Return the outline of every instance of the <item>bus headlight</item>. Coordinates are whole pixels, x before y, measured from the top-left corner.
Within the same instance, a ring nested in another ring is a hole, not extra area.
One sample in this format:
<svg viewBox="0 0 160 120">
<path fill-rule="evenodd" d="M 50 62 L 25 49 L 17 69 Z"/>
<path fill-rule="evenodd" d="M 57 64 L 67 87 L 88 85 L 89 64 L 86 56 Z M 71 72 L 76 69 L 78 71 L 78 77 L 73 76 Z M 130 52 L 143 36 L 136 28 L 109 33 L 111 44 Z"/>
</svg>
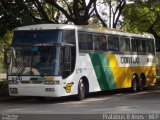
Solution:
<svg viewBox="0 0 160 120">
<path fill-rule="evenodd" d="M 44 81 L 44 84 L 49 85 L 55 85 L 60 84 L 60 81 L 56 80 L 51 81 L 51 80 L 47 81 Z"/>
<path fill-rule="evenodd" d="M 18 81 L 16 80 L 11 80 L 10 79 L 9 84 L 18 84 Z"/>
</svg>

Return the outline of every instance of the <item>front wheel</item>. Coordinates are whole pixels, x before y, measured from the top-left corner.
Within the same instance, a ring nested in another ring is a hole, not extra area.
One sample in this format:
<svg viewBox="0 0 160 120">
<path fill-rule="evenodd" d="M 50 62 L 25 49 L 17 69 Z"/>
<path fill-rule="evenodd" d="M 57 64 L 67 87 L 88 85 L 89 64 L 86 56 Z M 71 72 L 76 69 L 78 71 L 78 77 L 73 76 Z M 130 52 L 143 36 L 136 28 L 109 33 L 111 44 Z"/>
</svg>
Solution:
<svg viewBox="0 0 160 120">
<path fill-rule="evenodd" d="M 145 75 L 140 75 L 139 84 L 139 91 L 145 90 L 144 89 L 146 84 L 146 79 Z"/>
<path fill-rule="evenodd" d="M 80 80 L 78 87 L 78 100 L 82 100 L 85 99 L 86 91 L 85 85 L 83 81 L 84 80 Z"/>
</svg>

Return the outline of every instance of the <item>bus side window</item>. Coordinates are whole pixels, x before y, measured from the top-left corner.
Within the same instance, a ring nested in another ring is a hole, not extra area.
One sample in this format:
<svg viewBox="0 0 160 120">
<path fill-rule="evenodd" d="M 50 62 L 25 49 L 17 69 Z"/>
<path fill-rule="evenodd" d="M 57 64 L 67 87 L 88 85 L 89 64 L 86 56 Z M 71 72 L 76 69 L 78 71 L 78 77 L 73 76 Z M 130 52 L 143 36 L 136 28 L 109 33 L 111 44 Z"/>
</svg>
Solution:
<svg viewBox="0 0 160 120">
<path fill-rule="evenodd" d="M 86 41 L 88 49 L 89 50 L 93 50 L 93 45 L 92 34 L 91 33 L 87 33 L 86 36 Z"/>
<path fill-rule="evenodd" d="M 136 39 L 131 39 L 132 51 L 133 52 L 137 52 L 138 48 Z"/>
<path fill-rule="evenodd" d="M 142 52 L 141 44 L 141 40 L 140 39 L 136 39 L 136 43 L 138 44 L 136 44 L 138 49 L 137 48 L 137 52 Z"/>
<path fill-rule="evenodd" d="M 105 50 L 103 51 L 107 50 L 107 36 L 105 35 L 101 35 L 101 50 Z"/>
<path fill-rule="evenodd" d="M 86 36 L 85 32 L 78 32 L 78 35 L 79 47 L 80 50 L 87 50 L 88 48 L 88 46 L 86 42 Z"/>
<path fill-rule="evenodd" d="M 146 40 L 142 40 L 141 42 L 142 52 L 146 52 L 146 45 L 147 41 Z"/>
<path fill-rule="evenodd" d="M 108 38 L 108 50 L 111 51 L 118 51 L 119 49 L 119 38 L 117 36 L 109 35 Z"/>
<path fill-rule="evenodd" d="M 130 50 L 130 38 L 121 37 L 120 40 L 120 51 L 123 51 L 121 52 L 125 51 L 129 52 Z"/>
<path fill-rule="evenodd" d="M 100 46 L 101 42 L 100 39 L 101 41 L 100 36 L 101 35 L 95 35 L 97 34 L 93 35 L 94 46 L 94 50 L 100 50 Z"/>
<path fill-rule="evenodd" d="M 154 42 L 150 40 L 147 40 L 146 45 L 146 51 L 149 53 L 154 53 Z"/>
<path fill-rule="evenodd" d="M 82 50 L 86 52 L 92 51 L 93 49 L 93 45 L 92 34 L 91 33 L 79 32 L 78 31 L 78 36 L 79 46 L 80 52 Z"/>
</svg>

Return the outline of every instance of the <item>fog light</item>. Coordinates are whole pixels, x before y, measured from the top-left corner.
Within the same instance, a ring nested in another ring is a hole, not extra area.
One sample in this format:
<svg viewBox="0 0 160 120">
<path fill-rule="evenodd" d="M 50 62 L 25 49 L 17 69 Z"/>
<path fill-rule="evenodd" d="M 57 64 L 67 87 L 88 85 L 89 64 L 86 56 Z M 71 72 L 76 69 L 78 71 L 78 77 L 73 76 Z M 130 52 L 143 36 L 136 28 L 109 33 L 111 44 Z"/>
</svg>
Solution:
<svg viewBox="0 0 160 120">
<path fill-rule="evenodd" d="M 10 88 L 10 93 L 13 94 L 18 94 L 18 89 L 16 88 Z"/>
</svg>

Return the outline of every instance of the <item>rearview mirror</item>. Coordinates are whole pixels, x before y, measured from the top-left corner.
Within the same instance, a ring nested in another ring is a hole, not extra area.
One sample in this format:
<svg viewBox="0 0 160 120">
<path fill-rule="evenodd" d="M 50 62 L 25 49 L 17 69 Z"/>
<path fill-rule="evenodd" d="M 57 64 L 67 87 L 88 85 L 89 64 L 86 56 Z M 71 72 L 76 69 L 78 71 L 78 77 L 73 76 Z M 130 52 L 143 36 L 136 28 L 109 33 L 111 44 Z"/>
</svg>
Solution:
<svg viewBox="0 0 160 120">
<path fill-rule="evenodd" d="M 11 62 L 11 57 L 15 58 L 15 49 L 11 47 L 10 49 L 5 49 L 4 54 L 4 63 L 5 65 L 9 65 Z"/>
</svg>

